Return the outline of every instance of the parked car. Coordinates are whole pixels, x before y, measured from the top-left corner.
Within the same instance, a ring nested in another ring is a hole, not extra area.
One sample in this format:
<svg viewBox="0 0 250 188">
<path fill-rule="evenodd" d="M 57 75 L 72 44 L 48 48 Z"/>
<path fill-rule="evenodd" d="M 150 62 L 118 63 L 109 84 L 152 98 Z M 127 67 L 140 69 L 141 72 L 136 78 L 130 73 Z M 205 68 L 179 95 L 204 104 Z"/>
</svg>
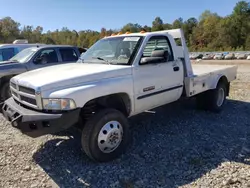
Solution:
<svg viewBox="0 0 250 188">
<path fill-rule="evenodd" d="M 80 53 L 78 47 L 71 46 L 65 45 L 47 45 L 43 46 L 31 47 L 23 50 L 7 61 L 3 61 L 0 65 L 0 99 L 1 101 L 5 100 L 11 96 L 9 88 L 9 80 L 14 76 L 21 73 L 40 68 L 61 64 L 66 63 L 70 63 L 75 62 L 79 59 Z"/>
<path fill-rule="evenodd" d="M 202 59 L 203 55 L 204 54 L 198 53 L 193 53 L 189 55 L 189 58 L 192 60 L 198 59 Z"/>
<path fill-rule="evenodd" d="M 250 60 L 250 55 L 248 55 L 247 60 Z"/>
<path fill-rule="evenodd" d="M 176 101 L 182 98 L 196 98 L 197 108 L 218 112 L 222 110 L 230 90 L 230 83 L 237 78 L 237 66 L 219 65 L 192 65 L 188 56 L 188 50 L 185 43 L 184 32 L 180 29 L 165 31 L 117 35 L 101 39 L 90 48 L 83 56 L 84 62 L 60 65 L 27 72 L 13 77 L 10 81 L 12 97 L 5 101 L 2 110 L 4 116 L 12 125 L 23 133 L 34 138 L 44 135 L 57 133 L 74 126 L 78 127 L 82 134 L 81 141 L 83 150 L 93 161 L 104 162 L 113 160 L 125 152 L 131 140 L 130 124 L 127 118 Z M 110 49 L 110 53 L 103 56 L 95 57 L 100 51 Z M 174 39 L 181 39 L 183 45 L 181 47 L 177 45 Z"/>
<path fill-rule="evenodd" d="M 206 54 L 201 58 L 204 60 L 212 60 L 213 58 L 213 54 Z"/>
<path fill-rule="evenodd" d="M 202 55 L 201 53 L 197 55 L 195 59 L 202 59 L 203 57 L 203 53 Z"/>
<path fill-rule="evenodd" d="M 245 54 L 239 54 L 237 58 L 237 59 L 241 59 L 242 60 L 247 59 L 247 55 Z"/>
<path fill-rule="evenodd" d="M 196 54 L 192 53 L 190 53 L 189 56 L 190 60 L 194 60 L 196 58 Z"/>
<path fill-rule="evenodd" d="M 224 59 L 224 57 L 223 53 L 217 53 L 216 55 L 215 53 L 214 59 L 216 60 L 220 60 Z"/>
<path fill-rule="evenodd" d="M 232 59 L 230 60 L 235 59 L 235 54 L 234 53 L 230 53 L 228 54 L 223 58 L 227 60 Z"/>
<path fill-rule="evenodd" d="M 46 44 L 31 43 L 29 44 L 27 40 L 16 40 L 11 44 L 0 44 L 0 64 L 2 61 L 6 61 L 8 60 L 21 51 L 27 48 L 32 47 L 41 46 Z"/>
</svg>

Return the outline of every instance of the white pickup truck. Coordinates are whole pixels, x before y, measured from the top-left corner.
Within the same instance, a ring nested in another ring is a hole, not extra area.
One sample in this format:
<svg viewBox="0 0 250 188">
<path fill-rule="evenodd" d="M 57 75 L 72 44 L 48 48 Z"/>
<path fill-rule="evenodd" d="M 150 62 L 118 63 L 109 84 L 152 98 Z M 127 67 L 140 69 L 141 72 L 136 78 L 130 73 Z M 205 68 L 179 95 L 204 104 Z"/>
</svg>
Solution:
<svg viewBox="0 0 250 188">
<path fill-rule="evenodd" d="M 86 154 L 95 161 L 102 162 L 113 160 L 123 153 L 131 140 L 129 126 L 127 118 L 178 100 L 183 97 L 195 97 L 199 108 L 216 112 L 220 112 L 223 107 L 226 98 L 229 94 L 230 82 L 236 79 L 237 66 L 201 65 L 191 65 L 188 51 L 182 29 L 176 29 L 157 32 L 147 32 L 119 34 L 103 38 L 96 43 L 75 63 L 53 66 L 23 73 L 14 77 L 10 81 L 10 87 L 12 96 L 3 103 L 2 111 L 7 120 L 11 122 L 12 126 L 20 129 L 22 133 L 34 138 L 47 134 L 52 134 L 67 129 L 72 126 L 77 126 L 82 131 L 82 147 Z M 176 45 L 175 39 L 181 40 L 181 46 Z"/>
</svg>

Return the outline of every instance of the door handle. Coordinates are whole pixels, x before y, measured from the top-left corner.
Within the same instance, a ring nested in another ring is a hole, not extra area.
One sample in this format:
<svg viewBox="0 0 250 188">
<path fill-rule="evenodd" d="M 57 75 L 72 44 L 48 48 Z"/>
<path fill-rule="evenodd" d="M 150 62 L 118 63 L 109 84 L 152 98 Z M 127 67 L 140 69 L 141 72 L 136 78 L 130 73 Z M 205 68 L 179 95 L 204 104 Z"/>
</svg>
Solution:
<svg viewBox="0 0 250 188">
<path fill-rule="evenodd" d="M 175 71 L 179 71 L 179 67 L 177 66 L 175 67 L 173 67 L 174 72 Z"/>
</svg>

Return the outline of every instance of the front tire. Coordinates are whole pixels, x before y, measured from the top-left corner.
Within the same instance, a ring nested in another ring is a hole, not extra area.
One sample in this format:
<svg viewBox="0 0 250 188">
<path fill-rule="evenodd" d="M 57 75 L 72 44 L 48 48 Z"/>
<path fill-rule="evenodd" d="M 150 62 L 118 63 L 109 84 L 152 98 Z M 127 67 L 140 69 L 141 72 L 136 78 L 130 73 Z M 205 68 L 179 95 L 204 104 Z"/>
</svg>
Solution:
<svg viewBox="0 0 250 188">
<path fill-rule="evenodd" d="M 81 141 L 82 147 L 84 151 L 87 155 L 89 157 L 93 160 L 99 162 L 104 162 L 111 161 L 123 154 L 128 145 L 130 138 L 130 134 L 129 125 L 127 119 L 120 111 L 113 109 L 105 109 L 98 112 L 91 117 L 86 123 L 83 128 Z"/>
</svg>

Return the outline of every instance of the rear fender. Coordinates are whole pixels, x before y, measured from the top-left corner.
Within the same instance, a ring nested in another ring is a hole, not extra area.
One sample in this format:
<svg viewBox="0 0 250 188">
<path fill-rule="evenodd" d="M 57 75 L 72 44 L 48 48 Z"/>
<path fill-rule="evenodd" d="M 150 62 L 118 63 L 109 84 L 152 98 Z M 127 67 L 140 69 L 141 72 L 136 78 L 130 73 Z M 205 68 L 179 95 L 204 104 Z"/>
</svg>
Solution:
<svg viewBox="0 0 250 188">
<path fill-rule="evenodd" d="M 217 86 L 219 82 L 223 82 L 225 84 L 226 88 L 227 92 L 226 90 L 226 94 L 228 97 L 230 90 L 230 82 L 229 82 L 227 77 L 225 75 L 222 74 L 218 75 L 218 76 L 214 81 L 212 87 L 212 89 L 215 89 Z"/>
<path fill-rule="evenodd" d="M 225 75 L 221 74 L 220 74 L 216 77 L 215 77 L 214 81 L 212 83 L 211 89 L 215 89 L 217 86 L 220 80 L 220 79 L 225 78 L 228 83 L 227 77 Z"/>
</svg>

